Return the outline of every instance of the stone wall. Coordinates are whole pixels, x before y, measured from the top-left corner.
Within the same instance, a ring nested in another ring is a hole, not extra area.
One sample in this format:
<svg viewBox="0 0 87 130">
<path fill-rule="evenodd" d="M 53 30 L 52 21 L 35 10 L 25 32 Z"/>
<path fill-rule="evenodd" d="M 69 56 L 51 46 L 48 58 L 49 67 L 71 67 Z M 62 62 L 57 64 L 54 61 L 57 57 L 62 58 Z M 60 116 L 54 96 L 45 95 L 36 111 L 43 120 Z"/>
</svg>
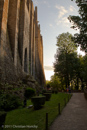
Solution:
<svg viewBox="0 0 87 130">
<path fill-rule="evenodd" d="M 19 79 L 17 78 L 22 78 L 23 75 L 32 75 L 41 86 L 44 86 L 45 82 L 45 79 L 43 65 L 43 42 L 42 37 L 40 33 L 40 25 L 38 25 L 37 14 L 37 8 L 36 6 L 34 11 L 34 6 L 32 0 L 0 0 L 0 80 L 2 80 L 6 82 L 11 81 L 15 81 Z"/>
<path fill-rule="evenodd" d="M 19 12 L 20 4 L 20 0 L 9 0 L 9 4 L 8 15 L 8 25 L 7 23 L 8 30 L 10 41 L 10 43 L 12 55 L 14 62 L 15 66 L 17 66 L 17 55 L 18 51 L 17 53 L 18 47 L 18 32 L 19 18 Z"/>
</svg>

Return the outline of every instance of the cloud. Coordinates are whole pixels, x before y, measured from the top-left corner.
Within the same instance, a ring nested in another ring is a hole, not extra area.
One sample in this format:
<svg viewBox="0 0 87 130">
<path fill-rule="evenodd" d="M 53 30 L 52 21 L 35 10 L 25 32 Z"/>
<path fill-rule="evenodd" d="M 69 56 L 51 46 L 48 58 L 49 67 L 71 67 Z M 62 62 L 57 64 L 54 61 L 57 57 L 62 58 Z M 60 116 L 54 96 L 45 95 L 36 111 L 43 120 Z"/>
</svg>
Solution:
<svg viewBox="0 0 87 130">
<path fill-rule="evenodd" d="M 67 9 L 63 6 L 56 5 L 55 8 L 58 9 L 58 15 L 56 19 L 56 24 L 57 26 L 61 24 L 63 26 L 70 27 L 71 25 L 68 19 L 66 18 L 69 16 L 70 12 L 72 13 L 76 11 L 76 10 L 71 4 L 68 8 L 67 6 Z"/>
<path fill-rule="evenodd" d="M 49 9 L 51 6 L 48 1 L 44 1 L 46 0 L 42 1 L 42 4 L 45 4 Z"/>
<path fill-rule="evenodd" d="M 72 12 L 76 11 L 76 9 L 71 5 L 70 4 L 69 11 Z"/>
<path fill-rule="evenodd" d="M 45 32 L 47 32 L 47 29 L 45 29 Z"/>
<path fill-rule="evenodd" d="M 48 25 L 51 27 L 54 25 L 50 24 Z"/>
<path fill-rule="evenodd" d="M 47 4 L 47 1 L 43 1 L 44 4 Z"/>
<path fill-rule="evenodd" d="M 68 17 L 62 17 L 61 19 L 57 19 L 56 22 L 57 25 L 61 25 L 60 24 L 63 26 L 70 27 L 70 24 L 68 19 L 66 18 Z"/>
<path fill-rule="evenodd" d="M 34 5 L 38 5 L 38 0 L 35 0 L 33 1 Z"/>
<path fill-rule="evenodd" d="M 44 69 L 48 71 L 52 71 L 51 70 L 53 71 L 54 70 L 53 66 L 44 66 Z"/>
<path fill-rule="evenodd" d="M 62 6 L 56 5 L 55 8 L 59 10 L 58 18 L 60 18 L 64 16 L 64 15 L 68 13 L 68 11 L 64 8 L 66 7 Z"/>
<path fill-rule="evenodd" d="M 68 25 L 69 21 L 67 17 L 63 17 L 62 20 L 66 25 L 67 23 Z"/>
</svg>

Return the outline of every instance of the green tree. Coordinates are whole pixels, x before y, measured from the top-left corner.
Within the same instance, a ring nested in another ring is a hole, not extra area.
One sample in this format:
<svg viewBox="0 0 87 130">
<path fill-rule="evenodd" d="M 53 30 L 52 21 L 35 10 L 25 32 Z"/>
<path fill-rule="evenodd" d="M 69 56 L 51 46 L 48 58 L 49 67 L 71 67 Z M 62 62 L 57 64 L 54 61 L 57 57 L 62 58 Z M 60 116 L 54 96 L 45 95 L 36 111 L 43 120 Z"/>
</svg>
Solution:
<svg viewBox="0 0 87 130">
<path fill-rule="evenodd" d="M 59 77 L 56 75 L 52 75 L 54 76 L 51 76 L 50 84 L 52 89 L 55 91 L 61 90 L 61 83 Z"/>
<path fill-rule="evenodd" d="M 71 81 L 75 79 L 76 85 L 76 86 L 80 86 L 78 85 L 79 79 L 78 81 L 79 77 L 80 67 L 80 63 L 79 59 L 77 55 L 78 54 L 74 52 L 72 53 L 68 53 L 66 54 L 62 52 L 60 54 L 59 52 L 59 56 L 57 53 L 55 64 L 54 62 L 54 70 L 55 72 L 61 79 L 62 80 L 65 82 L 67 88 L 69 86 Z"/>
<path fill-rule="evenodd" d="M 71 16 L 71 15 L 68 17 L 69 21 L 73 23 L 72 27 L 73 29 L 77 29 L 78 28 L 79 29 L 79 33 L 75 34 L 74 37 L 74 41 L 79 45 L 81 45 L 81 49 L 85 51 L 86 53 L 87 51 L 87 1 L 85 0 L 75 0 L 76 3 L 79 8 L 79 16 Z"/>
<path fill-rule="evenodd" d="M 68 87 L 70 83 L 70 78 L 73 76 L 70 76 L 74 73 L 71 73 L 72 69 L 71 70 L 72 66 L 72 63 L 71 63 L 74 58 L 76 54 L 75 53 L 76 49 L 76 45 L 72 40 L 72 36 L 71 34 L 67 32 L 68 33 L 63 33 L 58 36 L 57 39 L 57 44 L 58 48 L 55 56 L 54 69 L 55 73 L 65 82 L 66 86 L 67 87 Z M 74 55 L 71 55 L 72 54 Z"/>
<path fill-rule="evenodd" d="M 71 35 L 68 31 L 67 33 L 63 33 L 58 36 L 57 39 L 57 44 L 56 44 L 61 52 L 62 51 L 63 51 L 67 53 L 75 52 L 77 48 L 76 45 L 72 40 L 72 33 Z"/>
<path fill-rule="evenodd" d="M 49 84 L 51 84 L 49 80 L 46 80 L 46 89 L 50 89 L 51 85 Z"/>
<path fill-rule="evenodd" d="M 83 88 L 85 84 L 87 87 L 87 55 L 85 55 L 82 60 L 82 73 L 81 71 L 82 82 L 83 84 L 82 83 L 82 88 Z"/>
</svg>

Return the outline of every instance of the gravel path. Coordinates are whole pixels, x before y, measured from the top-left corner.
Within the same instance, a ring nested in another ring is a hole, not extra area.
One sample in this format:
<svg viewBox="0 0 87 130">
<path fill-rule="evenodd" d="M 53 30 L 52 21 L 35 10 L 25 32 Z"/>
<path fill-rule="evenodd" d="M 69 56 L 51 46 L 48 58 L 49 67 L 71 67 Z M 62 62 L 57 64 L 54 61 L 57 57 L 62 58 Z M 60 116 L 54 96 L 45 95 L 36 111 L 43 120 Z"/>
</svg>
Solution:
<svg viewBox="0 0 87 130">
<path fill-rule="evenodd" d="M 84 97 L 84 93 L 73 93 L 73 95 L 69 102 L 63 110 L 61 114 L 61 115 L 58 116 L 50 127 L 50 130 L 87 130 L 87 102 L 85 98 Z"/>
</svg>

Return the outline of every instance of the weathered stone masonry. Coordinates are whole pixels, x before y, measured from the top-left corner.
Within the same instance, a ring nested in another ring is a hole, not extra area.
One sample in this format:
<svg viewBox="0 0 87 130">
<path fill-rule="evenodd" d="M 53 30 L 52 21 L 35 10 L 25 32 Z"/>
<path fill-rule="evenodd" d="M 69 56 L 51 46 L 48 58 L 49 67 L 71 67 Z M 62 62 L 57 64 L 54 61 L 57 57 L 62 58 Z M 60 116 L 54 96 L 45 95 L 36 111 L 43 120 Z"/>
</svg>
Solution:
<svg viewBox="0 0 87 130">
<path fill-rule="evenodd" d="M 43 41 L 42 37 L 40 33 L 40 25 L 38 24 L 37 15 L 37 8 L 36 6 L 34 11 L 34 6 L 32 0 L 0 0 L 0 80 L 3 81 L 16 81 L 18 77 L 21 78 L 23 74 L 27 75 L 28 74 L 32 75 L 38 82 L 39 84 L 43 86 L 45 83 L 45 78 L 43 64 Z"/>
</svg>

